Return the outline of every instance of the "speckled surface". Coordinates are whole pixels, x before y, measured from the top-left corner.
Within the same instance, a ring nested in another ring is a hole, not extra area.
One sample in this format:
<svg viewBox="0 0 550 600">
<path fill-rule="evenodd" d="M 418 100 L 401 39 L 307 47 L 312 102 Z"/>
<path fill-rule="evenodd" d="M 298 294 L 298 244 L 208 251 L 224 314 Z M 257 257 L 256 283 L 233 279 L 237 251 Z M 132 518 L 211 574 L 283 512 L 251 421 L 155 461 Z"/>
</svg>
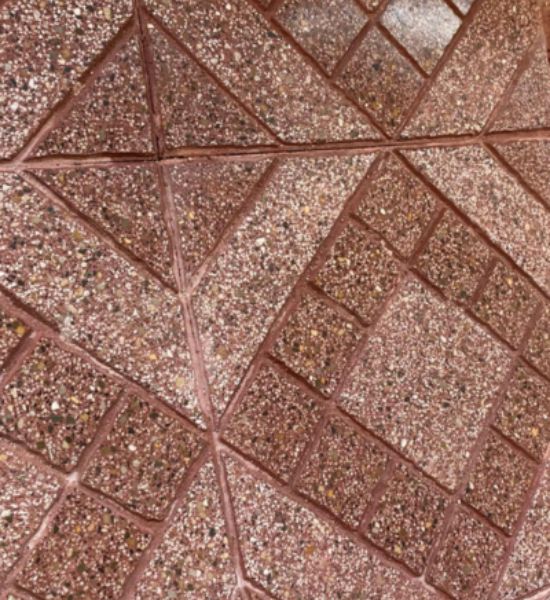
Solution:
<svg viewBox="0 0 550 600">
<path fill-rule="evenodd" d="M 550 345 L 550 70 L 545 42 L 550 30 L 539 0 L 94 0 L 3 0 L 0 9 L 0 600 L 546 600 L 550 592 L 549 545 Z"/>
</svg>

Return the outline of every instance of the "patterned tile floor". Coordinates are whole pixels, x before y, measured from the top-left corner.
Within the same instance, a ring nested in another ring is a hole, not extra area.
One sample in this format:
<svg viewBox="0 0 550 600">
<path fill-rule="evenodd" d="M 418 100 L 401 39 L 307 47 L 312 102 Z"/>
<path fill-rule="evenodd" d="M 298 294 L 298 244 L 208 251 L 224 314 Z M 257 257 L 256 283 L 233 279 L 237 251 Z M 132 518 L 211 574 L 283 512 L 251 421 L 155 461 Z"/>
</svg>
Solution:
<svg viewBox="0 0 550 600">
<path fill-rule="evenodd" d="M 550 1 L 537 0 L 0 0 L 0 599 L 5 600 L 260 600 L 513 600 L 550 598 L 550 69 Z"/>
</svg>

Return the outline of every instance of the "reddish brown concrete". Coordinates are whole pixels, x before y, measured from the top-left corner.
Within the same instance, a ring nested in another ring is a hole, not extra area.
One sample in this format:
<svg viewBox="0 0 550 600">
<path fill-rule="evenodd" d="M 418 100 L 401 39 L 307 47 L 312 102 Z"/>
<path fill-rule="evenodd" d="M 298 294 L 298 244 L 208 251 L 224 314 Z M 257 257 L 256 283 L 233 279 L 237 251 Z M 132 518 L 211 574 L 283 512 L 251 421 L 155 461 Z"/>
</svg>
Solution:
<svg viewBox="0 0 550 600">
<path fill-rule="evenodd" d="M 0 495 L 0 600 L 260 600 L 521 600 L 550 599 L 550 177 L 550 66 L 547 59 L 550 5 L 544 0 L 81 0 L 0 0 Z"/>
</svg>

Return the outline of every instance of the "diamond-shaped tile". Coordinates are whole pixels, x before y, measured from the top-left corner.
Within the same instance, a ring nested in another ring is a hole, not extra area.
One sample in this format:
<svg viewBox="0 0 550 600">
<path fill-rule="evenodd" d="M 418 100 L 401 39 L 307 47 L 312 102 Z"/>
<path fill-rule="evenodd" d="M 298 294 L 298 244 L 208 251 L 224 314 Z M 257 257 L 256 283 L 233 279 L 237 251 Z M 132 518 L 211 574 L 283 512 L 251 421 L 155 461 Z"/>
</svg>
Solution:
<svg viewBox="0 0 550 600">
<path fill-rule="evenodd" d="M 351 223 L 336 240 L 324 265 L 315 279 L 315 283 L 336 300 L 340 302 L 367 322 L 374 319 L 381 306 L 396 284 L 400 271 L 400 266 L 384 243 L 374 236 L 370 236 Z"/>
<path fill-rule="evenodd" d="M 54 519 L 45 536 L 33 551 L 18 579 L 19 584 L 48 600 L 60 598 L 95 598 L 99 600 L 109 600 L 119 596 L 123 584 L 150 540 L 150 536 L 125 519 L 82 494 L 73 492 L 67 498 L 61 510 Z"/>
<path fill-rule="evenodd" d="M 58 194 L 64 198 L 114 236 L 118 242 L 147 263 L 169 282 L 173 282 L 172 266 L 168 235 L 164 221 L 159 186 L 155 169 L 143 164 L 142 166 L 43 170 L 38 171 L 37 175 Z"/>
<path fill-rule="evenodd" d="M 153 150 L 145 81 L 137 40 L 132 38 L 98 74 L 89 93 L 84 92 L 58 126 L 53 129 L 39 146 L 35 154 L 39 156 L 54 154 L 86 154 L 108 152 L 149 152 Z"/>
<path fill-rule="evenodd" d="M 297 483 L 298 490 L 316 501 L 338 516 L 351 526 L 358 526 L 361 518 L 370 501 L 370 496 L 383 473 L 387 462 L 387 455 L 341 419 L 331 419 L 324 428 L 319 443 L 305 465 Z"/>
<path fill-rule="evenodd" d="M 409 52 L 426 72 L 431 72 L 462 22 L 443 0 L 390 0 L 387 7 L 382 16 L 381 22 L 391 33 Z"/>
<path fill-rule="evenodd" d="M 39 453 L 49 461 L 68 471 L 75 467 L 82 452 L 94 437 L 101 418 L 122 393 L 122 387 L 108 378 L 85 360 L 61 349 L 52 342 L 44 339 L 22 366 L 15 377 L 4 390 L 0 402 L 0 430 L 13 438 L 23 442 L 32 450 Z"/>
<path fill-rule="evenodd" d="M 25 462 L 16 455 L 11 447 L 7 442 L 0 440 L 0 577 L 4 577 L 8 571 L 20 557 L 25 543 L 38 528 L 44 516 L 56 498 L 61 484 L 53 477 L 40 472 L 36 467 Z"/>
<path fill-rule="evenodd" d="M 276 17 L 282 24 L 296 39 L 327 71 L 331 72 L 340 58 L 367 21 L 367 16 L 353 1 L 345 0 L 285 0 L 277 12 Z"/>
<path fill-rule="evenodd" d="M 229 598 L 231 589 L 235 584 L 235 578 L 223 513 L 218 491 L 216 476 L 213 465 L 207 462 L 201 469 L 186 493 L 183 500 L 161 542 L 154 552 L 149 565 L 138 582 L 135 596 L 135 600 L 149 600 L 153 598 L 172 600 L 199 598 Z"/>
<path fill-rule="evenodd" d="M 410 280 L 390 304 L 373 333 L 369 336 L 361 358 L 352 372 L 339 401 L 342 408 L 411 459 L 423 470 L 451 489 L 455 486 L 462 472 L 504 375 L 509 361 L 505 350 L 457 307 L 440 299 L 417 282 Z"/>
<path fill-rule="evenodd" d="M 394 131 L 402 121 L 408 109 L 422 84 L 423 79 L 409 60 L 400 54 L 396 49 L 380 32 L 377 28 L 372 28 L 355 52 L 338 80 L 341 85 L 353 95 L 355 99 L 371 113 L 377 121 L 383 125 L 388 131 Z"/>
<path fill-rule="evenodd" d="M 409 470 L 399 467 L 388 483 L 366 531 L 369 538 L 376 544 L 384 549 L 397 560 L 402 561 L 417 574 L 423 571 L 434 542 L 440 534 L 444 513 L 447 503 L 444 495 Z"/>
<path fill-rule="evenodd" d="M 18 319 L 11 316 L 5 311 L 0 309 L 0 368 L 12 351 L 17 345 L 28 330 L 27 326 Z"/>
<path fill-rule="evenodd" d="M 510 343 L 517 346 L 520 342 L 539 302 L 537 294 L 527 281 L 506 265 L 499 261 L 492 272 L 487 283 L 473 309 L 478 316 L 492 327 Z"/>
<path fill-rule="evenodd" d="M 433 233 L 426 247 L 417 260 L 416 265 L 434 285 L 442 289 L 445 294 L 459 301 L 467 302 L 475 290 L 487 266 L 490 256 L 490 252 L 487 246 L 468 228 L 456 217 L 448 211 Z"/>
<path fill-rule="evenodd" d="M 496 417 L 496 426 L 507 436 L 540 460 L 543 459 L 550 440 L 550 384 L 534 373 L 520 365 L 516 370 Z"/>
<path fill-rule="evenodd" d="M 514 448 L 496 434 L 492 432 L 485 444 L 469 478 L 464 495 L 465 501 L 478 510 L 498 526 L 510 533 L 517 520 L 522 507 L 526 499 L 526 495 L 533 478 L 535 469 L 533 464 Z"/>
<path fill-rule="evenodd" d="M 269 163 L 264 161 L 235 163 L 193 162 L 187 164 L 179 165 L 170 169 L 174 199 L 178 216 L 183 258 L 190 271 L 195 271 L 218 241 L 228 223 L 234 218 Z"/>
<path fill-rule="evenodd" d="M 243 398 L 224 433 L 224 438 L 243 452 L 251 456 L 266 467 L 285 479 L 291 475 L 321 416 L 321 409 L 317 402 L 307 395 L 300 387 L 271 366 L 263 365 L 256 378 Z"/>
<path fill-rule="evenodd" d="M 197 456 L 203 444 L 198 435 L 185 428 L 180 422 L 137 397 L 129 399 L 129 404 L 119 416 L 113 428 L 92 459 L 84 476 L 85 483 L 116 499 L 130 508 L 150 518 L 161 518 L 165 516 L 192 462 Z"/>
<path fill-rule="evenodd" d="M 403 254 L 407 256 L 411 254 L 428 225 L 433 215 L 437 205 L 436 199 L 422 182 L 406 169 L 401 162 L 392 155 L 385 157 L 358 208 L 357 213 L 368 225 L 382 234 Z"/>
<path fill-rule="evenodd" d="M 458 600 L 482 600 L 486 599 L 495 579 L 504 554 L 505 547 L 503 541 L 487 526 L 463 512 L 457 512 L 428 572 L 428 580 L 447 591 L 452 597 Z"/>
<path fill-rule="evenodd" d="M 279 335 L 273 347 L 273 354 L 326 395 L 330 395 L 335 389 L 343 373 L 347 361 L 357 346 L 361 336 L 359 329 L 351 320 L 342 316 L 333 308 L 317 297 L 307 294 L 301 301 Z"/>
</svg>

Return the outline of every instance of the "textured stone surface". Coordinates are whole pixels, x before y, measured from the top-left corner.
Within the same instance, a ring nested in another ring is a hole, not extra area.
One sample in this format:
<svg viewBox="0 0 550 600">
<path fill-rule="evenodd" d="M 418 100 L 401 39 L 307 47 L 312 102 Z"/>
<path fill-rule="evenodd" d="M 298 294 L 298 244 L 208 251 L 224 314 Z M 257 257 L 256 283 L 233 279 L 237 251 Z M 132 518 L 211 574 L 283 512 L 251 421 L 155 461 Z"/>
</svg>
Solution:
<svg viewBox="0 0 550 600">
<path fill-rule="evenodd" d="M 543 32 L 550 33 L 550 0 L 104 0 L 0 0 L 0 595 L 11 600 L 261 600 L 540 600 L 548 594 L 548 457 L 550 438 L 550 134 L 550 71 Z"/>
</svg>

